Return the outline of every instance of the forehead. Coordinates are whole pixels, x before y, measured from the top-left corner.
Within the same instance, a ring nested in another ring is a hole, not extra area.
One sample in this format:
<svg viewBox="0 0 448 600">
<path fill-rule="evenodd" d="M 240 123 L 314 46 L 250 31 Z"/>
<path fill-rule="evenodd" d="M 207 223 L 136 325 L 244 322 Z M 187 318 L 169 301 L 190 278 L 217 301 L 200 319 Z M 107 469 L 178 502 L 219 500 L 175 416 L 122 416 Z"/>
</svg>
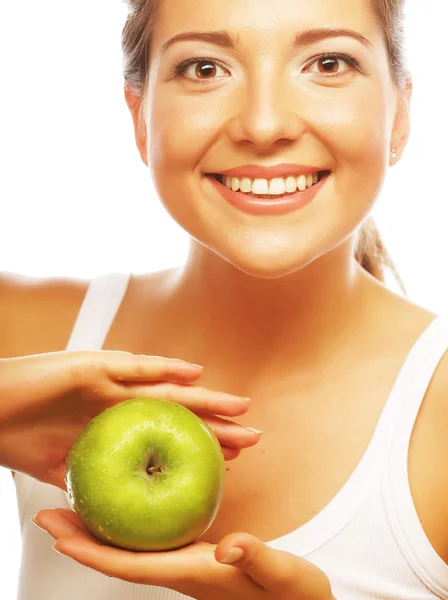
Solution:
<svg viewBox="0 0 448 600">
<path fill-rule="evenodd" d="M 262 39 L 264 43 L 283 41 L 288 43 L 291 38 L 282 36 L 303 29 L 321 27 L 354 29 L 375 43 L 375 37 L 381 34 L 372 5 L 372 0 L 160 0 L 159 7 L 152 38 L 152 47 L 156 52 L 166 40 L 180 32 L 191 31 L 226 30 L 240 34 L 237 39 L 242 48 L 247 41 Z"/>
</svg>

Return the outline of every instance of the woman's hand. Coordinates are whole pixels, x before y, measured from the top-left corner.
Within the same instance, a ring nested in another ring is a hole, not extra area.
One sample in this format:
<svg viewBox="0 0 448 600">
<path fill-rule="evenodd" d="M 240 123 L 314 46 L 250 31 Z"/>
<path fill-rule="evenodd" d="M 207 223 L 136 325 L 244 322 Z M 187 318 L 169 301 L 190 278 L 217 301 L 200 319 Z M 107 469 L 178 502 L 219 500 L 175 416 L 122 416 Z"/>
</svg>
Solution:
<svg viewBox="0 0 448 600">
<path fill-rule="evenodd" d="M 76 513 L 67 509 L 49 509 L 38 512 L 34 520 L 40 527 L 49 532 L 56 541 L 54 549 L 82 564 L 106 575 L 134 583 L 158 586 L 169 588 L 198 600 L 333 600 L 329 577 L 309 561 L 286 552 L 274 550 L 248 533 L 233 533 L 226 536 L 216 545 L 198 541 L 177 550 L 161 552 L 132 552 L 105 545 L 91 535 Z M 240 548 L 245 554 L 231 565 L 219 563 L 232 548 Z"/>
<path fill-rule="evenodd" d="M 27 474 L 41 481 L 66 489 L 64 480 L 67 454 L 80 432 L 94 416 L 116 403 L 137 397 L 154 397 L 178 403 L 198 414 L 213 430 L 221 445 L 226 461 L 237 457 L 243 448 L 255 445 L 260 440 L 260 435 L 218 415 L 233 417 L 246 413 L 250 404 L 246 400 L 226 393 L 214 391 L 193 384 L 201 376 L 202 370 L 184 361 L 157 356 L 134 355 L 128 352 L 99 350 L 95 351 L 66 351 L 0 359 L 0 466 Z"/>
</svg>

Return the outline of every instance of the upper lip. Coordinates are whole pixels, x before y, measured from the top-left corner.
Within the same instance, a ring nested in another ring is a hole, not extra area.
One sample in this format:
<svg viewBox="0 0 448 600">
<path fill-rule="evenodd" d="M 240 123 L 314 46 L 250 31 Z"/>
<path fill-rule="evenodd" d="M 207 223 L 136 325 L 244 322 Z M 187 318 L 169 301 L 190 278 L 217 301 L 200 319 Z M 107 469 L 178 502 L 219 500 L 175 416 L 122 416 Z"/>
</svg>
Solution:
<svg viewBox="0 0 448 600">
<path fill-rule="evenodd" d="M 260 178 L 269 179 L 291 175 L 297 176 L 303 174 L 314 174 L 325 169 L 308 165 L 302 165 L 290 163 L 284 163 L 282 164 L 267 166 L 261 166 L 253 164 L 244 165 L 224 171 L 212 173 L 216 175 L 226 175 L 236 177 L 248 177 L 252 179 Z"/>
</svg>

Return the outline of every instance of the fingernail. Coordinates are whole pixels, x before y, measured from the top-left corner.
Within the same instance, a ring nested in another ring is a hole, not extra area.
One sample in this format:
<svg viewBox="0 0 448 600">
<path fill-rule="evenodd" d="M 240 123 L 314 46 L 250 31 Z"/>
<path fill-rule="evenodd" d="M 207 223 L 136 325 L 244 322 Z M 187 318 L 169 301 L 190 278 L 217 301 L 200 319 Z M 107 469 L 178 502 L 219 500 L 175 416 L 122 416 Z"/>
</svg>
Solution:
<svg viewBox="0 0 448 600">
<path fill-rule="evenodd" d="M 244 552 L 241 548 L 233 547 L 227 553 L 221 560 L 220 558 L 218 562 L 226 564 L 231 564 L 238 561 L 243 557 L 244 553 Z"/>
<path fill-rule="evenodd" d="M 241 397 L 241 399 L 246 401 L 247 402 L 251 402 L 251 399 L 246 397 Z"/>
<path fill-rule="evenodd" d="M 246 427 L 246 429 L 247 429 L 258 434 L 262 434 L 263 432 L 262 430 L 254 429 L 256 428 Z"/>
<path fill-rule="evenodd" d="M 175 368 L 182 368 L 199 369 L 203 369 L 202 365 L 195 364 L 184 360 L 175 358 L 171 358 L 172 364 Z"/>
<path fill-rule="evenodd" d="M 52 547 L 55 552 L 56 552 L 62 556 L 66 557 L 67 555 L 62 552 L 61 550 L 56 547 L 57 541 Z"/>
<path fill-rule="evenodd" d="M 46 531 L 43 526 L 39 523 L 35 515 L 31 520 L 37 527 L 43 531 Z"/>
</svg>

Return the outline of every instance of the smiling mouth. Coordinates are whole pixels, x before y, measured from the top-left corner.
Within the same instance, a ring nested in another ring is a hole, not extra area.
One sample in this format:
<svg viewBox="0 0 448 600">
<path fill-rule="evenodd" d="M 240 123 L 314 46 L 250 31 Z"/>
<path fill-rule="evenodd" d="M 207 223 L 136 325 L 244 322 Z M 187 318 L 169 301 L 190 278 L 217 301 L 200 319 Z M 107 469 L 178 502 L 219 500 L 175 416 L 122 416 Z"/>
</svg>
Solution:
<svg viewBox="0 0 448 600">
<path fill-rule="evenodd" d="M 321 180 L 329 175 L 331 171 L 327 170 L 317 171 L 317 176 L 310 185 L 306 184 L 298 177 L 293 177 L 296 179 L 296 183 L 289 182 L 291 186 L 288 191 L 286 188 L 280 188 L 279 193 L 255 193 L 247 191 L 248 187 L 247 186 L 245 191 L 240 189 L 240 185 L 237 186 L 238 189 L 233 189 L 230 184 L 231 178 L 227 178 L 227 182 L 224 180 L 225 176 L 220 174 L 210 173 L 205 174 L 206 177 L 212 178 L 236 193 L 240 193 L 246 196 L 261 199 L 276 199 L 285 198 L 293 194 L 301 193 L 318 184 Z M 255 180 L 251 180 L 250 188 Z M 276 178 L 285 180 L 291 178 Z M 281 189 L 285 189 L 285 191 L 281 193 Z M 269 183 L 270 180 L 263 180 Z"/>
</svg>

